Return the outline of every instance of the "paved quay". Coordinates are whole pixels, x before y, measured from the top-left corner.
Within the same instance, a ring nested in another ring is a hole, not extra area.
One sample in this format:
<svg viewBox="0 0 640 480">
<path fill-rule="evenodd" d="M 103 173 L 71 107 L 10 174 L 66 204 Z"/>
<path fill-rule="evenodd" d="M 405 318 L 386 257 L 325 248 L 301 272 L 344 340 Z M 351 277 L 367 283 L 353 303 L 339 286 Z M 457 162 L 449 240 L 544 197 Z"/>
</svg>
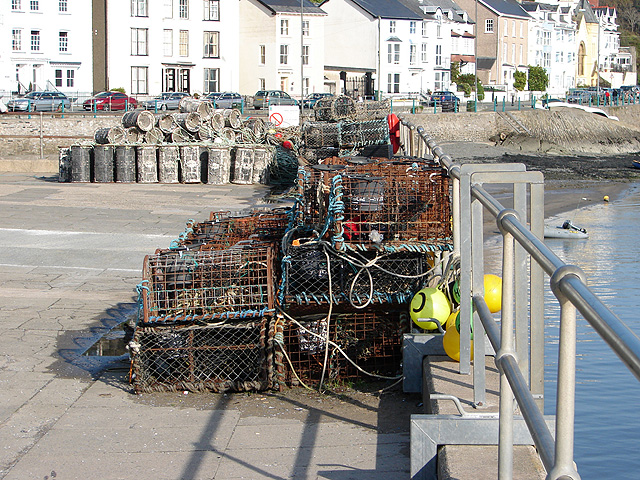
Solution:
<svg viewBox="0 0 640 480">
<path fill-rule="evenodd" d="M 247 394 L 199 394 L 165 393 L 135 395 L 128 383 L 129 366 L 125 358 L 81 356 L 98 338 L 135 311 L 135 286 L 140 281 L 143 258 L 159 247 L 166 247 L 183 229 L 187 219 L 205 220 L 212 210 L 239 211 L 256 206 L 274 206 L 265 202 L 266 187 L 238 185 L 60 184 L 53 173 L 0 173 L 0 475 L 0 479 L 213 479 L 392 479 L 409 477 L 409 416 L 421 412 L 420 395 L 409 395 L 396 391 L 376 393 L 383 386 L 339 390 L 323 395 L 301 389 Z"/>
</svg>

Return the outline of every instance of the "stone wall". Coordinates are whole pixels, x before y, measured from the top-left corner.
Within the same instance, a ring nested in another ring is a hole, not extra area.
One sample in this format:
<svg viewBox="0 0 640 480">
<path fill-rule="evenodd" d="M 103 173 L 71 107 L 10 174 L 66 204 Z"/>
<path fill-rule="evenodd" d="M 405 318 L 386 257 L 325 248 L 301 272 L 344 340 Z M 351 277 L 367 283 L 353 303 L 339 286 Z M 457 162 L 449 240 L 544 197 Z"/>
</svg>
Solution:
<svg viewBox="0 0 640 480">
<path fill-rule="evenodd" d="M 439 114 L 425 113 L 412 115 L 408 114 L 404 117 L 413 122 L 414 124 L 423 126 L 431 136 L 439 143 L 444 143 L 448 141 L 460 141 L 485 142 L 499 133 L 496 113 L 492 112 L 460 112 L 458 113 L 443 113 Z"/>
</svg>

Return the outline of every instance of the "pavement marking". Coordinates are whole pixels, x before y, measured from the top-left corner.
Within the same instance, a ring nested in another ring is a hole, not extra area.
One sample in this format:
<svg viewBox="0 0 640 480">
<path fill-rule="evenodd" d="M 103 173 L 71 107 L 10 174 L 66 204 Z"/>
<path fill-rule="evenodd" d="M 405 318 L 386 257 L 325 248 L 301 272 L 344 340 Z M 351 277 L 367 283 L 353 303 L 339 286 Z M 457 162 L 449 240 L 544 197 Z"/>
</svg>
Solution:
<svg viewBox="0 0 640 480">
<path fill-rule="evenodd" d="M 64 266 L 54 265 L 36 265 L 14 264 L 10 264 L 0 263 L 0 267 L 9 267 L 32 268 L 49 268 L 58 269 L 79 270 L 100 271 L 125 272 L 140 273 L 141 269 L 134 269 L 112 268 L 81 267 Z"/>
<path fill-rule="evenodd" d="M 95 232 L 73 231 L 60 231 L 48 230 L 26 229 L 0 228 L 0 232 L 7 232 L 28 234 L 40 236 L 41 235 L 116 235 L 120 235 L 120 232 Z M 132 235 L 153 238 L 174 238 L 170 235 L 156 234 L 127 233 L 127 235 Z"/>
</svg>

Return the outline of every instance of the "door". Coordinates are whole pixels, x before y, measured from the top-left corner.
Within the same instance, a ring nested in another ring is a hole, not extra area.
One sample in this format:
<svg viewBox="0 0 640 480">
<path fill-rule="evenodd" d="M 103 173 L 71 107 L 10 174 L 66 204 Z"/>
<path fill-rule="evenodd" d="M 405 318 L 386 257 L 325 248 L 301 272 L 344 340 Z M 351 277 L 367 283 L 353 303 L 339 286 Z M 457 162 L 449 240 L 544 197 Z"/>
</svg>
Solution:
<svg viewBox="0 0 640 480">
<path fill-rule="evenodd" d="M 180 72 L 180 91 L 189 93 L 190 91 L 190 70 L 188 69 L 181 69 Z"/>
</svg>

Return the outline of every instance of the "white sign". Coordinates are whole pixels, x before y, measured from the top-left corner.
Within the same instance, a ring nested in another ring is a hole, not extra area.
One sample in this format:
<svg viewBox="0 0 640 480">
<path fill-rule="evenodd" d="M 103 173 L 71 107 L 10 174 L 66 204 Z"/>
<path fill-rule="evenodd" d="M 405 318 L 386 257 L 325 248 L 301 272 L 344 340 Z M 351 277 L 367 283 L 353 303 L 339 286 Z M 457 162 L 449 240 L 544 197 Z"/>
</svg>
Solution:
<svg viewBox="0 0 640 480">
<path fill-rule="evenodd" d="M 300 122 L 300 110 L 298 106 L 288 105 L 269 105 L 269 122 L 273 123 L 277 127 L 283 127 L 298 126 Z"/>
</svg>

